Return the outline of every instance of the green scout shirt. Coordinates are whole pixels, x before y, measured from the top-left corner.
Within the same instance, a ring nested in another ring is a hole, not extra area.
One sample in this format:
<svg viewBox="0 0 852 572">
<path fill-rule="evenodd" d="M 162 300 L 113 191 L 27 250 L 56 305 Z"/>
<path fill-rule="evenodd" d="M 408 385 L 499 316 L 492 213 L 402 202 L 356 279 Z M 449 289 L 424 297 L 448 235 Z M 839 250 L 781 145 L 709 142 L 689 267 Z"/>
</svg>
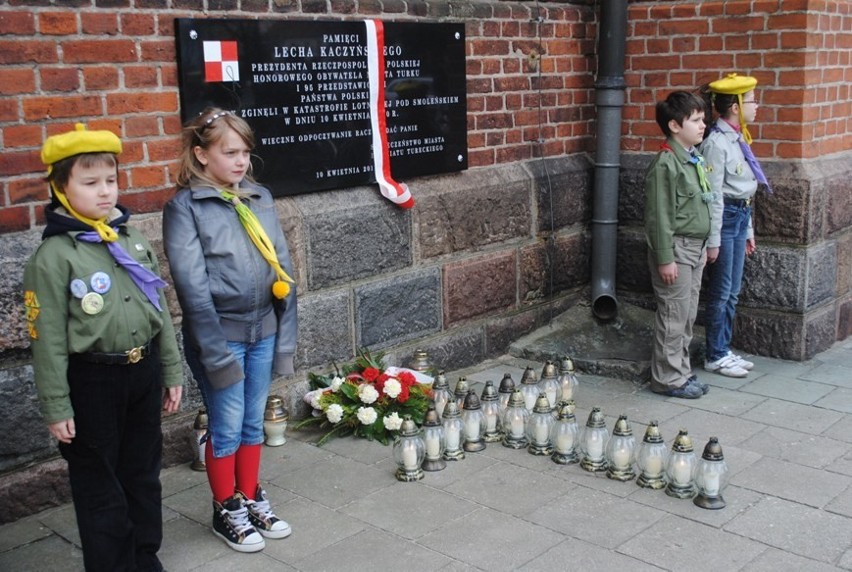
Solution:
<svg viewBox="0 0 852 572">
<path fill-rule="evenodd" d="M 182 363 L 165 297 L 160 289 L 161 312 L 152 304 L 135 284 L 126 270 L 117 265 L 105 244 L 80 241 L 76 239 L 77 232 L 67 232 L 46 238 L 32 256 L 25 269 L 23 284 L 26 316 L 30 336 L 35 380 L 41 411 L 48 424 L 74 417 L 67 378 L 69 354 L 90 352 L 121 353 L 144 344 L 156 337 L 159 344 L 163 373 L 163 387 L 181 386 L 183 378 Z M 120 226 L 118 241 L 130 255 L 142 265 L 159 275 L 157 259 L 148 242 L 134 227 Z M 80 286 L 93 293 L 92 276 L 98 272 L 107 274 L 108 282 L 101 279 L 100 290 L 106 282 L 110 288 L 102 293 L 103 309 L 93 314 L 85 313 L 80 296 Z M 71 291 L 74 279 L 77 296 Z"/>
<path fill-rule="evenodd" d="M 670 150 L 664 149 L 653 160 L 646 173 L 645 188 L 646 193 L 645 214 L 645 229 L 647 243 L 659 266 L 674 261 L 674 235 L 705 240 L 710 233 L 710 205 L 702 199 L 701 187 L 695 165 L 690 162 L 690 154 L 679 144 L 669 137 L 667 144 Z"/>
</svg>

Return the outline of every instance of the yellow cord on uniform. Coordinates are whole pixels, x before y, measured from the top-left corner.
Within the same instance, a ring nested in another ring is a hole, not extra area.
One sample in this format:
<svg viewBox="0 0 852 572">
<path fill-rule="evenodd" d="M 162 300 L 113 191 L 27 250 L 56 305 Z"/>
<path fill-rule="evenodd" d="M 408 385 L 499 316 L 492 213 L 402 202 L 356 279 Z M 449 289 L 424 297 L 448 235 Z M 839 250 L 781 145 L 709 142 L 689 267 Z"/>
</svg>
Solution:
<svg viewBox="0 0 852 572">
<path fill-rule="evenodd" d="M 118 238 L 118 233 L 106 223 L 106 217 L 97 220 L 86 217 L 78 213 L 72 208 L 64 193 L 59 192 L 51 182 L 54 197 L 58 200 L 71 216 L 80 221 L 92 227 L 104 242 L 115 242 Z"/>
<path fill-rule="evenodd" d="M 293 279 L 286 273 L 279 263 L 275 249 L 257 217 L 246 205 L 241 202 L 238 196 L 229 191 L 221 190 L 221 196 L 233 204 L 241 222 L 249 237 L 263 257 L 275 271 L 278 279 L 272 286 L 273 295 L 279 299 L 285 298 L 290 293 L 290 287 L 288 283 L 294 283 Z"/>
</svg>

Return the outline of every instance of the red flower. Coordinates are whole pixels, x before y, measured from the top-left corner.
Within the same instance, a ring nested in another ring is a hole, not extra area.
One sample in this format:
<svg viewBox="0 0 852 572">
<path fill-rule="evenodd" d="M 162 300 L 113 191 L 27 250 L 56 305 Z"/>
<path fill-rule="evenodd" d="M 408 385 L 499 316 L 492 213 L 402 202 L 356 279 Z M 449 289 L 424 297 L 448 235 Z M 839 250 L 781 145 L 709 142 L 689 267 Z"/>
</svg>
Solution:
<svg viewBox="0 0 852 572">
<path fill-rule="evenodd" d="M 401 371 L 397 376 L 398 379 L 403 387 L 410 387 L 416 383 L 416 379 L 411 373 L 406 371 Z"/>
<path fill-rule="evenodd" d="M 399 394 L 396 399 L 400 403 L 405 403 L 409 399 L 410 395 L 409 386 L 405 384 L 401 384 L 401 390 Z"/>
<path fill-rule="evenodd" d="M 368 367 L 363 370 L 361 374 L 364 379 L 369 382 L 375 381 L 379 376 L 381 372 L 377 368 Z"/>
</svg>

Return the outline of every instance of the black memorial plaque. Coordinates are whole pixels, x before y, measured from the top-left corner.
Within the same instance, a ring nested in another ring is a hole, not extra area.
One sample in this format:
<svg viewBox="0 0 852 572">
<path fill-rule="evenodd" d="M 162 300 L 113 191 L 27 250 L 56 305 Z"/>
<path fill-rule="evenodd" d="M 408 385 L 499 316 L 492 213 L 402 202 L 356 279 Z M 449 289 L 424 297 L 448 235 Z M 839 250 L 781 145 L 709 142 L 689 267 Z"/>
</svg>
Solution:
<svg viewBox="0 0 852 572">
<path fill-rule="evenodd" d="M 373 169 L 367 42 L 367 29 L 364 22 L 176 19 L 181 113 L 184 122 L 211 105 L 235 111 L 253 127 L 257 141 L 255 176 L 277 196 L 373 183 L 376 179 Z M 392 178 L 400 182 L 411 176 L 457 171 L 467 169 L 467 144 L 464 24 L 404 23 L 385 22 L 384 28 L 386 128 Z"/>
</svg>

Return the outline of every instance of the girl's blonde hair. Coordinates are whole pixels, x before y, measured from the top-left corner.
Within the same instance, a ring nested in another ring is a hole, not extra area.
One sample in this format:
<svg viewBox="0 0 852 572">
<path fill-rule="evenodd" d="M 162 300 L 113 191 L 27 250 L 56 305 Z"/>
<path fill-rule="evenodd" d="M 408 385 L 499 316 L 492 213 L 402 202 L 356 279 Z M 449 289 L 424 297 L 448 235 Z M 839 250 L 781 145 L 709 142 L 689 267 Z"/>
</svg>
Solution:
<svg viewBox="0 0 852 572">
<path fill-rule="evenodd" d="M 195 146 L 206 150 L 223 138 L 229 128 L 237 133 L 250 150 L 255 150 L 255 140 L 253 131 L 246 121 L 229 111 L 215 107 L 208 107 L 183 127 L 182 134 L 182 148 L 177 179 L 178 187 L 188 187 L 193 178 L 217 185 L 205 175 L 205 168 L 198 160 L 194 151 Z M 245 178 L 250 182 L 254 182 L 251 176 L 252 168 L 250 163 Z"/>
</svg>

